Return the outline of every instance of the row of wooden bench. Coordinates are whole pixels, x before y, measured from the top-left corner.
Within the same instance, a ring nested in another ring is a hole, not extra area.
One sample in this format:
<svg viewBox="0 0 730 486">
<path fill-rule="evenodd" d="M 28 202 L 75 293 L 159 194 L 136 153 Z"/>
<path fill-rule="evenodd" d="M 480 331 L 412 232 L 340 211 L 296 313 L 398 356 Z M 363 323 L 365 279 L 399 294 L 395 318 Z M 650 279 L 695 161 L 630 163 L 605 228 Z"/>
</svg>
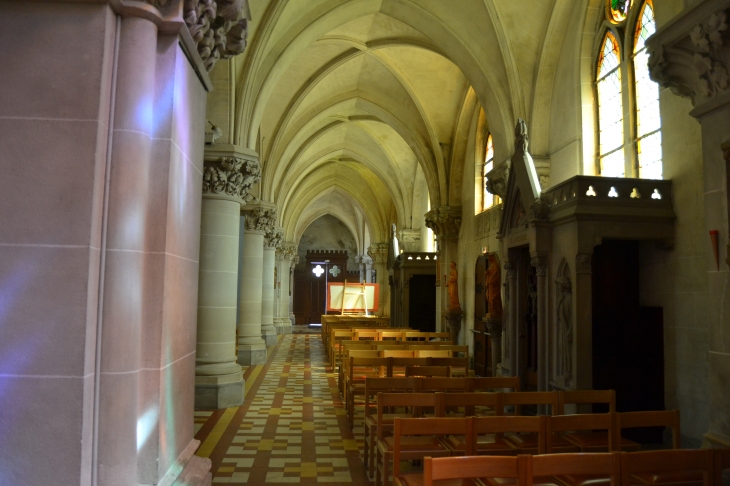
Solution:
<svg viewBox="0 0 730 486">
<path fill-rule="evenodd" d="M 701 450 L 674 450 L 580 454 L 559 454 L 539 456 L 521 455 L 514 457 L 482 456 L 447 457 L 439 458 L 425 457 L 423 473 L 416 473 L 397 475 L 395 481 L 397 486 L 426 486 L 449 485 L 468 486 L 472 485 L 511 484 L 517 486 L 550 485 L 561 486 L 602 484 L 616 486 L 667 484 L 666 482 L 657 483 L 657 479 L 668 478 L 682 478 L 673 484 L 705 486 L 721 486 L 723 482 L 723 471 L 730 469 L 730 449 L 705 449 Z"/>
<path fill-rule="evenodd" d="M 444 457 L 469 455 L 514 456 L 519 454 L 586 453 L 621 451 L 639 451 L 639 445 L 634 443 L 625 444 L 620 438 L 622 430 L 639 427 L 656 426 L 661 427 L 668 426 L 673 428 L 674 448 L 678 449 L 679 425 L 678 411 L 659 411 L 551 416 L 500 416 L 449 418 L 440 417 L 414 418 L 393 417 L 394 433 L 392 437 L 386 437 L 382 429 L 377 430 L 377 466 L 376 485 L 388 486 L 392 467 L 393 478 L 400 476 L 400 462 L 406 460 L 421 460 L 427 457 Z M 441 398 L 433 398 L 434 394 L 419 394 L 418 400 L 409 399 L 410 403 L 420 402 L 419 407 L 426 407 L 429 400 L 439 412 L 436 402 L 447 403 L 473 403 L 479 394 L 443 394 Z M 382 408 L 400 406 L 403 402 L 402 397 L 397 394 L 381 394 L 378 398 L 378 420 L 385 420 Z M 524 444 L 524 438 L 536 441 L 527 448 Z M 690 483 L 697 480 L 696 476 L 683 477 Z M 592 477 L 587 484 L 594 484 L 599 478 Z M 575 484 L 585 484 L 580 480 Z M 564 442 L 569 446 L 558 445 Z"/>
</svg>

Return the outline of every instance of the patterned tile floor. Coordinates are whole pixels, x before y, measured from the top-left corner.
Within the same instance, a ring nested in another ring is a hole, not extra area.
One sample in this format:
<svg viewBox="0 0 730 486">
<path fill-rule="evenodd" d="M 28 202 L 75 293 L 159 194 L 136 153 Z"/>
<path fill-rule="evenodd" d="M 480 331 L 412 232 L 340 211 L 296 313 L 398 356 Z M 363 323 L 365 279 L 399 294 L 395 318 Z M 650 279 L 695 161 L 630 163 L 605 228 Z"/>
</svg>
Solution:
<svg viewBox="0 0 730 486">
<path fill-rule="evenodd" d="M 348 425 L 345 409 L 337 390 L 336 377 L 327 367 L 320 334 L 294 334 L 280 337 L 278 345 L 270 349 L 269 358 L 266 364 L 247 368 L 244 376 L 246 383 L 246 398 L 242 406 L 211 412 L 195 412 L 196 439 L 201 440 L 201 446 L 195 454 L 212 459 L 213 483 L 235 485 L 250 484 L 303 483 L 325 483 L 355 486 L 369 485 L 360 454 L 362 447 L 362 428 L 357 426 L 353 432 Z"/>
</svg>

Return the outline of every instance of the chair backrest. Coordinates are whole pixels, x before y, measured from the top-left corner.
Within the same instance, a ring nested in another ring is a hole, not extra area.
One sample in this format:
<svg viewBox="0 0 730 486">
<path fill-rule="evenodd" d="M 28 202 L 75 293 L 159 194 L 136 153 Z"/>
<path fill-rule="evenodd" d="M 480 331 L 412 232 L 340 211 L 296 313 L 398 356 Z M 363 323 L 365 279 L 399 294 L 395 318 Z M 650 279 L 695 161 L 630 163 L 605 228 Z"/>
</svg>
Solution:
<svg viewBox="0 0 730 486">
<path fill-rule="evenodd" d="M 405 376 L 408 377 L 412 376 L 427 377 L 443 377 L 447 378 L 451 376 L 451 370 L 449 366 L 406 366 L 405 371 Z"/>
<path fill-rule="evenodd" d="M 514 413 L 516 415 L 523 415 L 523 405 L 546 405 L 550 406 L 550 414 L 554 416 L 559 408 L 558 403 L 558 392 L 514 392 L 510 393 L 505 393 L 505 398 L 504 400 L 505 406 L 515 406 Z"/>
<path fill-rule="evenodd" d="M 399 340 L 403 339 L 404 331 L 381 331 L 379 335 L 379 340 L 383 340 L 394 339 Z"/>
<path fill-rule="evenodd" d="M 414 357 L 414 352 L 410 350 L 382 350 L 378 352 L 380 352 L 382 357 L 390 357 L 407 358 Z"/>
<path fill-rule="evenodd" d="M 429 377 L 425 377 L 420 379 L 421 390 L 425 392 L 428 391 L 455 392 L 466 392 L 470 391 L 468 387 L 468 378 L 459 378 Z"/>
<path fill-rule="evenodd" d="M 474 407 L 491 407 L 494 411 L 496 416 L 503 415 L 503 393 L 485 393 L 453 392 L 451 393 L 444 393 L 442 398 L 444 408 L 455 407 L 464 407 L 464 414 L 467 415 L 473 413 Z"/>
<path fill-rule="evenodd" d="M 714 459 L 713 457 L 714 469 L 714 479 L 715 483 L 719 485 L 723 483 L 723 471 L 728 471 L 728 475 L 730 475 L 730 449 L 713 449 Z M 727 482 L 723 484 L 729 484 Z"/>
<path fill-rule="evenodd" d="M 429 333 L 428 334 L 428 340 L 438 340 L 442 339 L 446 340 L 451 338 L 451 334 L 448 332 L 431 332 Z"/>
<path fill-rule="evenodd" d="M 452 371 L 452 375 L 456 374 L 460 375 L 463 373 L 464 377 L 468 375 L 469 365 L 467 358 L 443 357 L 428 357 L 428 365 L 435 366 L 450 366 Z"/>
<path fill-rule="evenodd" d="M 585 431 L 606 430 L 608 437 L 608 451 L 616 451 L 618 441 L 615 436 L 617 419 L 615 413 L 608 413 L 606 414 L 588 414 L 562 415 L 547 417 L 547 427 L 546 452 L 551 454 L 554 433 L 573 431 Z"/>
<path fill-rule="evenodd" d="M 416 378 L 411 378 L 399 377 L 395 378 L 387 377 L 366 377 L 365 382 L 365 417 L 370 416 L 370 398 L 382 392 L 401 393 L 412 393 L 419 390 L 419 380 Z"/>
<path fill-rule="evenodd" d="M 439 350 L 419 349 L 414 349 L 416 357 L 444 358 L 448 358 L 452 357 L 452 352 L 448 350 L 444 350 L 438 349 Z"/>
<path fill-rule="evenodd" d="M 437 344 L 431 344 L 418 343 L 414 344 L 409 344 L 406 349 L 417 350 L 435 350 L 439 349 L 439 345 Z"/>
<path fill-rule="evenodd" d="M 636 480 L 632 482 L 632 475 L 645 474 L 686 473 L 691 476 L 700 472 L 702 476 L 703 486 L 711 486 L 714 482 L 713 449 L 700 449 L 698 450 L 668 450 L 635 452 L 629 453 L 625 452 L 621 453 L 621 466 L 622 484 L 636 484 Z M 678 483 L 687 482 L 693 483 L 693 481 L 680 481 Z"/>
<path fill-rule="evenodd" d="M 433 481 L 452 479 L 481 478 L 501 478 L 516 479 L 515 484 L 523 485 L 525 466 L 528 456 L 520 456 L 467 456 L 436 458 L 426 457 L 424 461 L 424 486 L 433 486 Z"/>
<path fill-rule="evenodd" d="M 627 412 L 617 414 L 617 426 L 619 430 L 632 428 L 651 427 L 671 427 L 672 431 L 672 449 L 681 449 L 680 440 L 681 435 L 680 430 L 680 415 L 678 410 L 670 410 L 668 411 L 649 411 Z M 620 442 L 616 445 L 620 448 Z"/>
<path fill-rule="evenodd" d="M 535 478 L 541 478 L 553 476 L 595 476 L 610 477 L 610 486 L 619 486 L 621 478 L 621 453 L 615 452 L 613 453 L 575 453 L 551 454 L 530 456 L 527 469 L 526 480 L 526 485 L 533 486 Z"/>
<path fill-rule="evenodd" d="M 372 349 L 347 349 L 343 355 L 347 358 L 357 357 L 358 358 L 363 358 L 367 357 L 374 358 L 379 358 L 379 351 Z"/>
<path fill-rule="evenodd" d="M 385 377 L 390 375 L 390 367 L 389 369 L 390 362 L 387 358 L 375 357 L 360 357 L 350 356 L 348 360 L 347 373 L 348 380 L 351 384 L 353 382 L 355 369 L 359 367 L 378 368 L 378 376 Z"/>
<path fill-rule="evenodd" d="M 467 357 L 468 359 L 469 353 L 469 345 L 442 344 L 438 344 L 438 349 L 444 350 L 448 350 L 452 352 L 452 356 L 457 357 Z"/>
<path fill-rule="evenodd" d="M 486 391 L 510 389 L 514 392 L 519 392 L 519 376 L 509 377 L 472 377 L 468 378 L 469 381 L 470 391 Z"/>
<path fill-rule="evenodd" d="M 441 393 L 385 393 L 379 392 L 377 395 L 377 412 L 378 414 L 377 423 L 382 425 L 383 421 L 382 415 L 385 409 L 391 407 L 409 407 L 421 411 L 425 408 L 432 408 L 434 416 L 439 416 L 443 415 Z M 383 440 L 383 427 L 378 427 L 378 440 Z"/>
<path fill-rule="evenodd" d="M 442 435 L 463 435 L 468 437 L 472 436 L 472 420 L 467 418 L 394 418 L 393 474 L 396 478 L 400 472 L 401 448 L 401 440 L 403 436 Z M 466 455 L 473 455 L 474 451 L 473 447 L 467 446 Z"/>
<path fill-rule="evenodd" d="M 360 340 L 378 340 L 379 335 L 379 331 L 375 330 L 367 329 L 360 329 L 355 332 L 355 339 Z"/>
<path fill-rule="evenodd" d="M 545 453 L 547 432 L 546 416 L 489 416 L 487 417 L 474 417 L 474 440 L 476 441 L 479 434 L 502 434 L 510 432 L 515 433 L 538 433 L 538 454 Z"/>
<path fill-rule="evenodd" d="M 407 349 L 407 345 L 403 344 L 396 344 L 396 342 L 384 344 L 383 343 L 382 341 L 378 341 L 376 345 L 375 343 L 375 348 L 379 350 L 405 350 Z"/>
<path fill-rule="evenodd" d="M 608 409 L 607 412 L 616 412 L 615 399 L 615 390 L 573 390 L 571 391 L 559 391 L 559 416 L 565 413 L 564 409 L 566 404 L 590 404 L 594 405 L 599 404 L 607 405 Z"/>
<path fill-rule="evenodd" d="M 428 333 L 427 332 L 415 331 L 409 331 L 404 333 L 404 339 L 408 341 L 426 341 L 428 337 Z"/>
</svg>

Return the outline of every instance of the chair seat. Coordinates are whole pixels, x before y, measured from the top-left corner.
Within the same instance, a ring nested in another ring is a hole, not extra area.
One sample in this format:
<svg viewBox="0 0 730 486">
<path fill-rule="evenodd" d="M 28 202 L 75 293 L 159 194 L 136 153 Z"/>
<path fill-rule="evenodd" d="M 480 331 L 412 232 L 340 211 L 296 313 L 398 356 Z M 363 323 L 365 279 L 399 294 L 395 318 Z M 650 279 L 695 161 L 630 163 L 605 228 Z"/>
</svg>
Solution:
<svg viewBox="0 0 730 486">
<path fill-rule="evenodd" d="M 394 425 L 394 418 L 412 418 L 412 414 L 406 413 L 394 413 L 392 414 L 382 414 L 382 420 L 384 425 Z M 365 422 L 366 426 L 368 427 L 372 426 L 377 427 L 377 415 L 371 415 L 366 417 Z"/>
<path fill-rule="evenodd" d="M 508 433 L 506 436 L 506 440 L 515 447 L 523 451 L 523 453 L 537 453 L 538 447 L 538 434 L 534 433 Z M 556 453 L 579 452 L 580 448 L 559 434 L 554 434 L 553 437 L 551 452 Z"/>
<path fill-rule="evenodd" d="M 447 451 L 447 448 L 441 443 L 437 437 L 425 436 L 407 436 L 401 438 L 401 451 L 429 451 L 440 450 Z M 382 449 L 391 452 L 394 450 L 395 437 L 387 437 L 378 442 L 378 447 Z"/>
<path fill-rule="evenodd" d="M 559 481 L 566 486 L 610 486 L 611 482 L 610 477 L 593 475 L 574 475 L 557 476 Z"/>
<path fill-rule="evenodd" d="M 517 484 L 517 478 L 480 478 L 480 481 L 487 485 L 491 486 L 506 485 L 512 485 Z M 534 486 L 563 486 L 552 477 L 535 477 L 533 483 Z"/>
<path fill-rule="evenodd" d="M 460 478 L 456 479 L 436 480 L 432 482 L 434 486 L 476 486 L 479 484 L 476 480 L 469 478 L 465 478 L 463 479 Z M 399 482 L 402 486 L 423 486 L 424 482 L 422 473 L 412 473 L 408 474 L 404 474 L 397 477 Z"/>
<path fill-rule="evenodd" d="M 580 446 L 582 450 L 589 449 L 593 451 L 600 449 L 608 450 L 608 433 L 604 431 L 599 431 L 595 432 L 586 432 L 570 433 L 563 435 L 566 439 L 576 445 Z M 639 449 L 640 445 L 628 439 L 621 437 L 621 450 L 627 450 L 633 448 Z"/>
<path fill-rule="evenodd" d="M 515 447 L 508 443 L 504 438 L 491 434 L 480 436 L 477 443 L 477 451 L 482 453 L 487 452 L 494 453 L 498 453 L 499 451 L 511 453 L 517 453 Z M 452 451 L 463 454 L 466 448 L 465 440 L 465 436 L 449 436 L 441 440 Z"/>
<path fill-rule="evenodd" d="M 665 472 L 632 474 L 632 478 L 638 481 L 634 484 L 649 485 L 659 485 L 666 486 L 670 485 L 675 486 L 701 486 L 703 483 L 703 475 L 702 471 L 669 471 Z"/>
</svg>

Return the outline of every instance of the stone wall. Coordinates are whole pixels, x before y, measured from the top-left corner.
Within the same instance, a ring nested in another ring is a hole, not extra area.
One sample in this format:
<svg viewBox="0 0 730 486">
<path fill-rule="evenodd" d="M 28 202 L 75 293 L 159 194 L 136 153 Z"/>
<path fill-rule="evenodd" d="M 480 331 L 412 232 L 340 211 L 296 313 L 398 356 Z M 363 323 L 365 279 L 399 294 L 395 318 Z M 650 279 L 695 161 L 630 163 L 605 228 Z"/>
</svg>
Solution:
<svg viewBox="0 0 730 486">
<path fill-rule="evenodd" d="M 354 261 L 357 254 L 357 245 L 354 237 L 348 228 L 338 219 L 330 215 L 324 215 L 311 223 L 309 227 L 305 230 L 299 242 L 297 250 L 299 258 L 299 269 L 303 268 L 306 264 L 306 254 L 308 250 L 346 250 L 348 253 L 347 271 L 359 270 L 359 265 Z"/>
</svg>

